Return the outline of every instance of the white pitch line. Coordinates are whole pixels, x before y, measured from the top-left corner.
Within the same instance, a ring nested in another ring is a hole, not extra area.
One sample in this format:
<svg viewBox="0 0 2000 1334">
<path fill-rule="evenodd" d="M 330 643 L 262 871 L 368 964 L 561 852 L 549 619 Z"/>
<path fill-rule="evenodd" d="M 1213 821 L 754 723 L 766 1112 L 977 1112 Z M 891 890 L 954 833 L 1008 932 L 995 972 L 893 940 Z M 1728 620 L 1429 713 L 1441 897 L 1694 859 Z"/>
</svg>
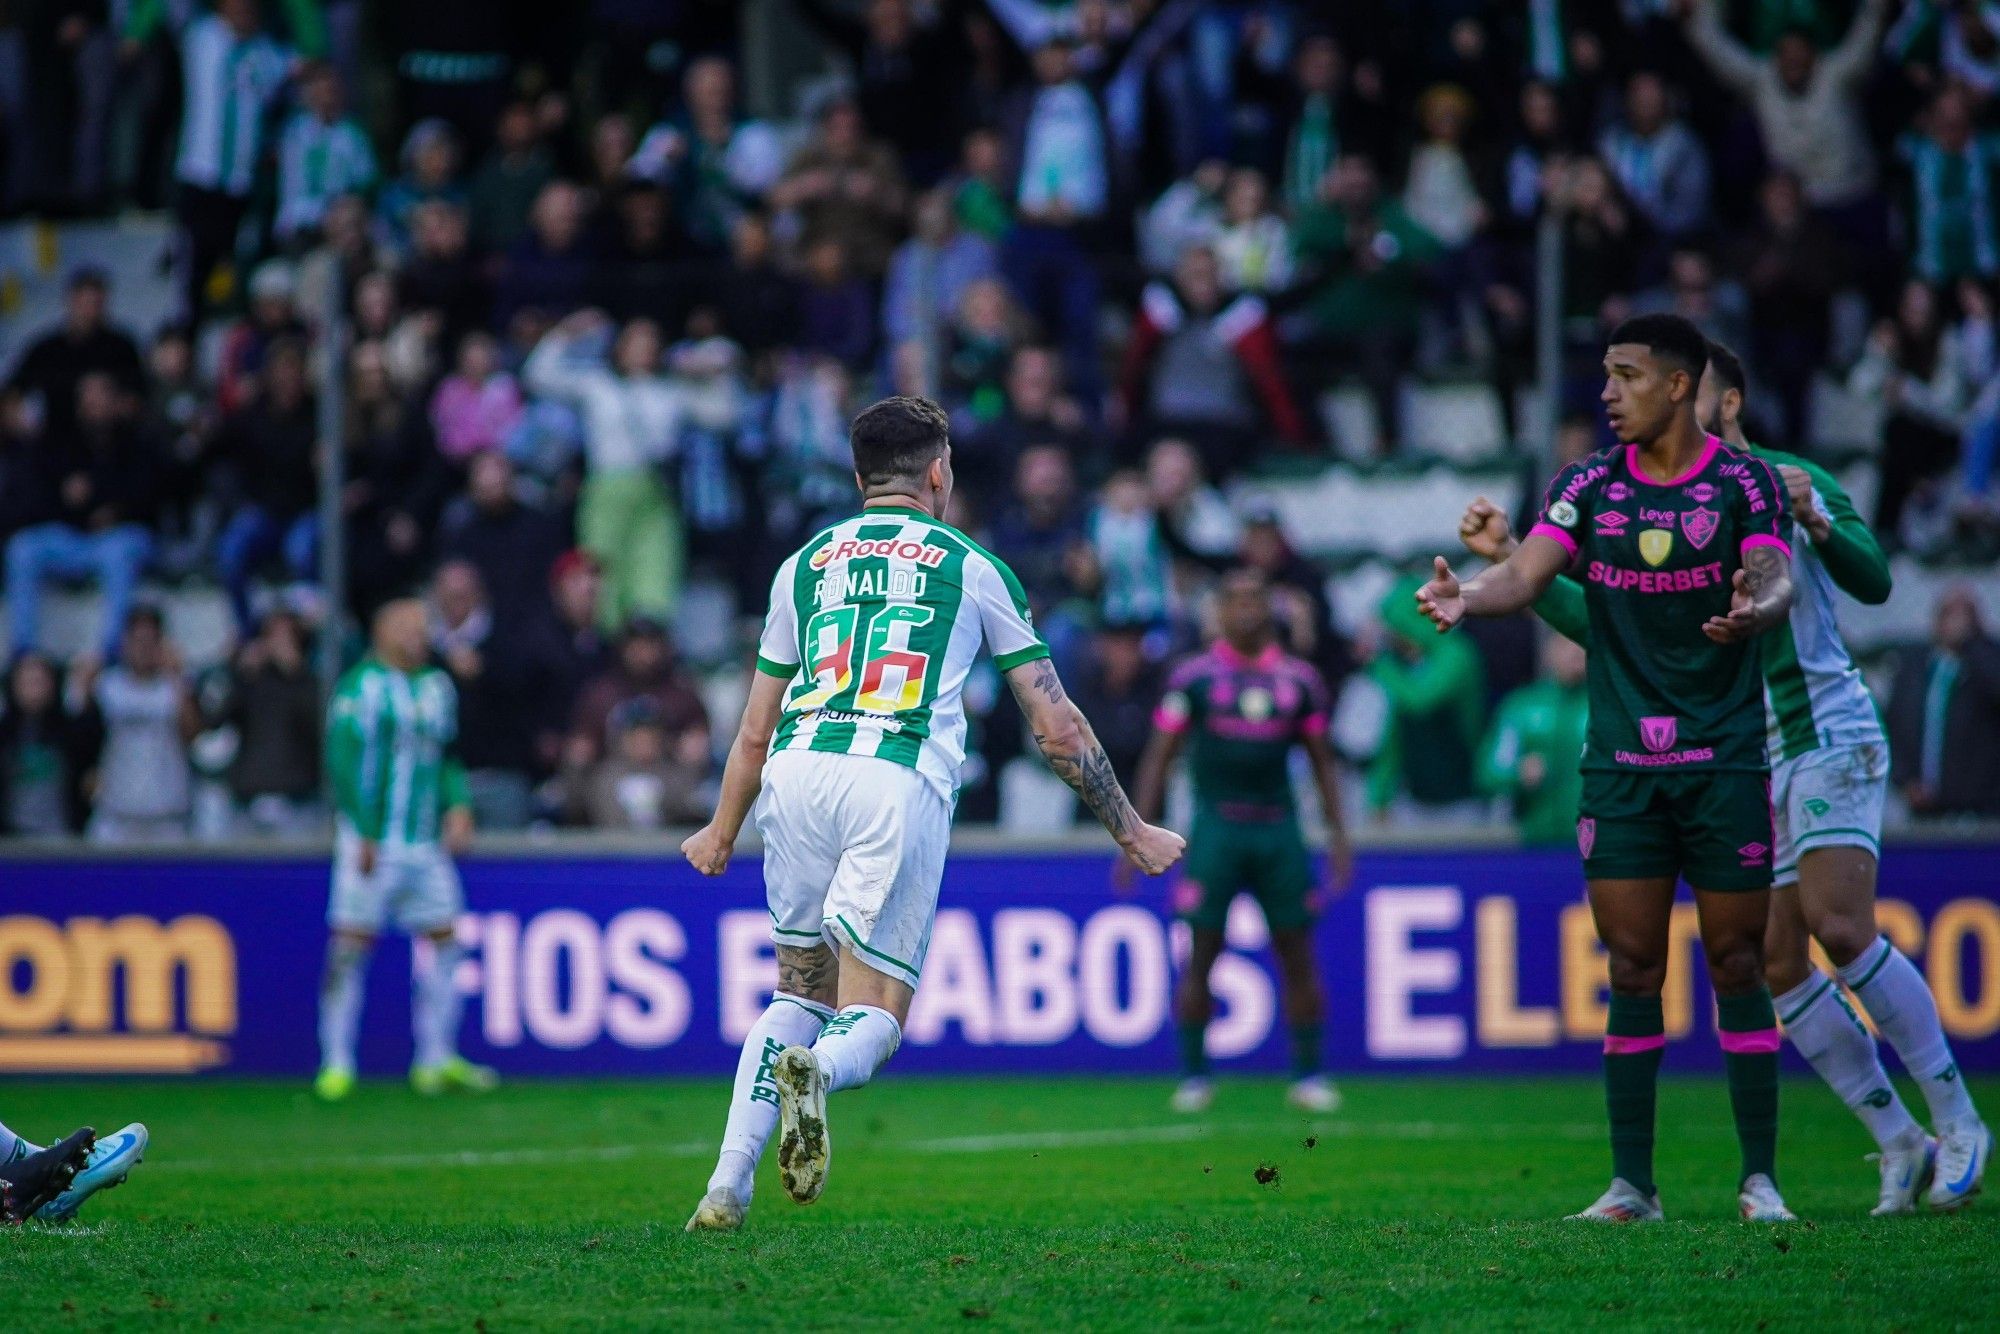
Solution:
<svg viewBox="0 0 2000 1334">
<path fill-rule="evenodd" d="M 1555 1123 L 1526 1127 L 1437 1122 L 1367 1123 L 1337 1120 L 1314 1120 L 1284 1127 L 1267 1121 L 1182 1122 L 1160 1125 L 961 1136 L 897 1142 L 866 1137 L 856 1147 L 878 1151 L 919 1155 L 978 1154 L 1024 1150 L 1082 1148 L 1198 1141 L 1221 1135 L 1271 1134 L 1288 1139 L 1302 1132 L 1330 1139 L 1435 1141 L 1489 1139 L 1498 1136 L 1541 1136 L 1572 1140 L 1591 1140 L 1602 1136 L 1602 1126 Z M 716 1142 L 707 1140 L 589 1146 L 549 1146 L 491 1150 L 310 1156 L 290 1159 L 180 1159 L 157 1154 L 146 1170 L 293 1173 L 306 1171 L 556 1165 L 652 1158 L 702 1158 L 716 1151 Z"/>
</svg>

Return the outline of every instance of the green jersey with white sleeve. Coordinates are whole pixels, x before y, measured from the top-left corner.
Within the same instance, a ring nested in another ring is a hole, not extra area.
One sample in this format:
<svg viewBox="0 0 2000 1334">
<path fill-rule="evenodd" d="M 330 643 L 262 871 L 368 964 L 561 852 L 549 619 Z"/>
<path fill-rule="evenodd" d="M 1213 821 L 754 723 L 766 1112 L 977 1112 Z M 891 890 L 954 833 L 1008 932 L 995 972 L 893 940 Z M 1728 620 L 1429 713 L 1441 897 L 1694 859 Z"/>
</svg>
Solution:
<svg viewBox="0 0 2000 1334">
<path fill-rule="evenodd" d="M 1021 584 L 1005 564 L 955 528 L 913 507 L 871 507 L 820 532 L 784 562 L 776 575 L 757 660 L 759 670 L 789 682 L 771 749 L 872 756 L 914 768 L 951 802 L 965 748 L 964 682 L 983 643 L 1002 671 L 1050 656 L 1033 623 Z"/>
</svg>

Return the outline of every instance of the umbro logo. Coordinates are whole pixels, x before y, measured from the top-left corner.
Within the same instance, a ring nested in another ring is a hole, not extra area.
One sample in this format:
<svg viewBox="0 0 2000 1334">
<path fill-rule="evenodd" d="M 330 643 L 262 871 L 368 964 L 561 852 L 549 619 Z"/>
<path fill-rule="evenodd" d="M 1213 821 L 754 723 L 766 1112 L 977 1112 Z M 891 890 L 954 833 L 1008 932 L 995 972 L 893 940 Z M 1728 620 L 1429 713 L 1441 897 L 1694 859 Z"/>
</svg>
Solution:
<svg viewBox="0 0 2000 1334">
<path fill-rule="evenodd" d="M 1759 842 L 1753 842 L 1739 847 L 1738 851 L 1744 865 L 1756 865 L 1762 862 L 1767 856 L 1770 850 L 1767 844 Z"/>
</svg>

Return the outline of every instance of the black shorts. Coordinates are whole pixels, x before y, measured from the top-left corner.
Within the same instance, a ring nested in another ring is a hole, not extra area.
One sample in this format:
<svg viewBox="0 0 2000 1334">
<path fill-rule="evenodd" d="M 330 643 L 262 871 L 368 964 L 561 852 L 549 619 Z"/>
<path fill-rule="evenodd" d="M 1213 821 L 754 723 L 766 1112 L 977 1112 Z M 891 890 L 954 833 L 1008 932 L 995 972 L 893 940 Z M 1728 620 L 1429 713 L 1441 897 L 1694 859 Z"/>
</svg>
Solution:
<svg viewBox="0 0 2000 1334">
<path fill-rule="evenodd" d="M 1674 774 L 1586 771 L 1583 775 L 1578 837 L 1588 879 L 1679 877 L 1701 890 L 1744 891 L 1768 888 L 1772 884 L 1774 832 L 1767 771 L 1708 771 Z"/>
</svg>

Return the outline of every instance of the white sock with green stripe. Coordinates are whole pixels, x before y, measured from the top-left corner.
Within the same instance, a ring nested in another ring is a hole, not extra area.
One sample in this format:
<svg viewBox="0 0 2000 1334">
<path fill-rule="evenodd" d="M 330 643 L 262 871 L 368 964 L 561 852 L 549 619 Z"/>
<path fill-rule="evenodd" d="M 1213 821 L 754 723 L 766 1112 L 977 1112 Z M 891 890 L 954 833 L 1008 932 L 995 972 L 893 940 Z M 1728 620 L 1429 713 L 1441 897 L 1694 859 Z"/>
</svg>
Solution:
<svg viewBox="0 0 2000 1334">
<path fill-rule="evenodd" d="M 5 1164 L 38 1151 L 40 1146 L 35 1145 L 10 1130 L 4 1123 L 0 1123 L 0 1164 Z"/>
<path fill-rule="evenodd" d="M 1850 1009 L 1834 980 L 1814 969 L 1805 981 L 1776 1000 L 1775 1007 L 1785 1034 L 1814 1070 L 1860 1120 L 1885 1151 L 1921 1131 L 1896 1092 L 1880 1061 L 1875 1041 Z"/>
<path fill-rule="evenodd" d="M 829 1021 L 813 1047 L 813 1053 L 828 1082 L 829 1092 L 864 1086 L 900 1045 L 902 1032 L 899 1022 L 885 1010 L 867 1005 L 846 1006 Z"/>
<path fill-rule="evenodd" d="M 1934 1128 L 1945 1127 L 1963 1118 L 1977 1115 L 1943 1031 L 1935 1001 L 1920 971 L 1883 936 L 1873 945 L 1839 971 L 1842 978 L 1861 1001 L 1882 1036 L 1888 1040 L 1909 1072 L 1916 1077 L 1928 1103 Z"/>
<path fill-rule="evenodd" d="M 771 1070 L 777 1058 L 788 1046 L 812 1044 L 834 1012 L 829 1007 L 777 991 L 766 1010 L 752 1026 L 741 1049 L 718 1163 L 706 1189 L 730 1188 L 747 1204 L 753 1193 L 755 1168 L 778 1120 L 778 1093 Z"/>
</svg>

